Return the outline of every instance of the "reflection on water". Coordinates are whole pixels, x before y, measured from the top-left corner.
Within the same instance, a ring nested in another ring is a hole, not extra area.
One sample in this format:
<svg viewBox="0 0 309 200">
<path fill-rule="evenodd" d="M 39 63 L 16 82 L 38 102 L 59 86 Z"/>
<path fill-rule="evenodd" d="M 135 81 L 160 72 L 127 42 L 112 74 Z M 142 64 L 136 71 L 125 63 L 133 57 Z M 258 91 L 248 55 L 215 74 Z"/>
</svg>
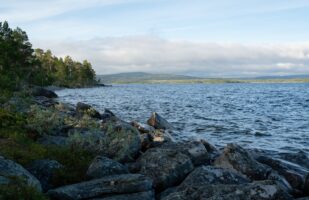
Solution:
<svg viewBox="0 0 309 200">
<path fill-rule="evenodd" d="M 57 92 L 61 100 L 75 104 L 80 101 L 93 105 L 94 107 L 103 112 L 104 108 L 108 108 L 121 118 L 130 121 L 135 120 L 141 122 L 145 122 L 152 112 L 156 111 L 173 124 L 175 128 L 174 135 L 179 139 L 187 139 L 193 137 L 204 138 L 216 145 L 221 146 L 231 142 L 236 142 L 250 148 L 259 148 L 280 151 L 296 151 L 301 149 L 309 152 L 309 84 L 132 84 L 128 85 L 116 85 L 112 87 L 106 87 L 83 89 L 66 89 Z"/>
</svg>

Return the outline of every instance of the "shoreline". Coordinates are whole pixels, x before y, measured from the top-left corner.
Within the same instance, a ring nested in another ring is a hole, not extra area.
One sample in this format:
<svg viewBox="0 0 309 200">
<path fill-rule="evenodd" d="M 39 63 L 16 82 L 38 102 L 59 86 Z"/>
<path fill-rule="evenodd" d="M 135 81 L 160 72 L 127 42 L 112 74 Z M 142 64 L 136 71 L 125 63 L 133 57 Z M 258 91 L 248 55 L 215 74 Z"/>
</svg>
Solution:
<svg viewBox="0 0 309 200">
<path fill-rule="evenodd" d="M 43 132 L 35 137 L 34 143 L 39 143 L 49 149 L 49 145 L 63 147 L 77 147 L 87 151 L 89 155 L 93 155 L 87 171 L 83 172 L 85 177 L 73 184 L 61 184 L 57 186 L 43 184 L 41 175 L 46 170 L 53 171 L 54 169 L 47 169 L 41 161 L 34 172 L 33 167 L 24 166 L 29 172 L 28 179 L 35 180 L 37 186 L 42 185 L 47 196 L 51 199 L 61 199 L 65 197 L 71 199 L 88 199 L 92 198 L 115 199 L 158 199 L 167 200 L 180 199 L 221 198 L 228 199 L 232 198 L 243 199 L 295 199 L 299 197 L 309 195 L 309 159 L 306 153 L 284 154 L 280 157 L 273 157 L 260 150 L 247 150 L 236 144 L 229 144 L 222 149 L 218 149 L 205 140 L 194 140 L 183 142 L 175 142 L 169 133 L 173 129 L 172 125 L 157 113 L 153 113 L 145 125 L 138 122 L 124 122 L 108 109 L 102 114 L 89 105 L 82 103 L 74 105 L 58 102 L 50 92 L 45 91 L 32 98 L 33 102 L 25 107 L 38 107 L 32 112 L 33 122 L 32 129 Z M 59 121 L 45 130 L 41 130 L 42 126 L 50 116 Z M 16 160 L 12 161 L 7 159 L 5 155 L 0 154 L 0 163 L 9 163 L 13 165 L 18 165 Z M 0 166 L 0 182 L 3 175 L 3 170 Z M 11 173 L 19 174 L 17 169 Z M 97 192 L 88 191 L 89 187 Z M 116 185 L 108 185 L 112 182 L 116 182 Z M 37 124 L 38 120 L 42 120 L 41 124 Z M 193 192 L 186 193 L 187 189 Z M 34 181 L 27 183 L 32 185 Z M 58 160 L 53 160 L 61 164 Z"/>
</svg>

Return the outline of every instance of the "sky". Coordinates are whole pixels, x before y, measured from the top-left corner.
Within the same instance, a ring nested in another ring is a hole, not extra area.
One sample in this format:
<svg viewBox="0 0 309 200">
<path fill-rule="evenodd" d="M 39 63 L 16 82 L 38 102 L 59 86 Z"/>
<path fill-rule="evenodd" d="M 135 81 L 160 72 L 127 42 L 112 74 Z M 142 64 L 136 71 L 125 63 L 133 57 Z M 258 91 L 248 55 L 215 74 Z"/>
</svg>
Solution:
<svg viewBox="0 0 309 200">
<path fill-rule="evenodd" d="M 0 0 L 0 21 L 7 20 L 11 27 L 20 27 L 27 32 L 30 40 L 34 48 L 51 49 L 54 54 L 58 56 L 69 55 L 77 60 L 89 60 L 98 74 L 108 74 L 124 72 L 142 72 L 179 74 L 208 77 L 249 77 L 275 75 L 309 74 L 309 0 L 218 0 L 214 1 L 206 0 L 46 0 Z"/>
</svg>

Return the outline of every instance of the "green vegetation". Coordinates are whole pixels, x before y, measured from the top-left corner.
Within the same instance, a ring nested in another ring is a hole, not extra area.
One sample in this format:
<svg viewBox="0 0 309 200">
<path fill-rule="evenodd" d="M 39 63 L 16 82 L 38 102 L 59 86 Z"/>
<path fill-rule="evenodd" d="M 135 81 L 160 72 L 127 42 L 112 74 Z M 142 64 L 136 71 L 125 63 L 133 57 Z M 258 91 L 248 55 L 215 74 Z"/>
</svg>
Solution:
<svg viewBox="0 0 309 200">
<path fill-rule="evenodd" d="M 8 23 L 6 22 L 0 22 L 0 87 L 1 91 L 7 91 L 18 90 L 20 86 L 30 84 L 43 86 L 52 85 L 67 87 L 83 87 L 92 85 L 96 83 L 95 77 L 95 73 L 90 63 L 86 60 L 81 63 L 73 60 L 71 57 L 67 56 L 64 59 L 53 56 L 50 50 L 44 51 L 41 49 L 34 50 L 31 43 L 30 43 L 26 32 L 19 28 L 13 29 L 10 28 Z"/>
</svg>

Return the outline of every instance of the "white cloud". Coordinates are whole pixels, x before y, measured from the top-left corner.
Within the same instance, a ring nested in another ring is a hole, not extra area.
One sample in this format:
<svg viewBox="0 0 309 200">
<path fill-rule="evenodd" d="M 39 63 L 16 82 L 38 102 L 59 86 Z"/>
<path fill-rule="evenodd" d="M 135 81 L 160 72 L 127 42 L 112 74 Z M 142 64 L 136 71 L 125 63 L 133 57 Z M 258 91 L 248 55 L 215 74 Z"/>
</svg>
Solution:
<svg viewBox="0 0 309 200">
<path fill-rule="evenodd" d="M 209 76 L 234 76 L 288 74 L 298 74 L 305 73 L 309 74 L 309 44 L 285 44 L 279 45 L 271 44 L 247 45 L 232 43 L 197 43 L 185 41 L 171 41 L 149 36 L 123 37 L 97 38 L 89 40 L 77 41 L 69 41 L 39 42 L 35 45 L 45 48 L 50 48 L 58 56 L 71 55 L 76 59 L 87 59 L 91 61 L 98 74 L 140 71 L 158 73 L 168 73 L 189 74 Z"/>
</svg>

